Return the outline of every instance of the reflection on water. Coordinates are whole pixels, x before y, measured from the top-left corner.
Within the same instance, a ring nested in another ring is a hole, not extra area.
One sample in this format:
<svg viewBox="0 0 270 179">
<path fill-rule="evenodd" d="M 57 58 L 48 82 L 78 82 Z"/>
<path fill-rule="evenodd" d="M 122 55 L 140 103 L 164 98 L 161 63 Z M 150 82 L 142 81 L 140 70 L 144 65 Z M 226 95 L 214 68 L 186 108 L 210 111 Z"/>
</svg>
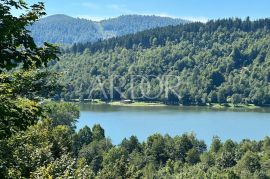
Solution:
<svg viewBox="0 0 270 179">
<path fill-rule="evenodd" d="M 156 110 L 154 111 L 169 111 L 173 112 L 175 111 L 177 112 L 182 111 L 187 112 L 189 111 L 194 112 L 207 111 L 211 112 L 216 111 L 220 111 L 241 112 L 253 112 L 266 113 L 270 113 L 270 107 L 246 108 L 216 108 L 204 106 L 168 106 L 164 107 L 160 106 L 140 106 L 136 107 L 132 106 L 121 106 L 113 105 L 101 104 L 97 104 L 81 103 L 80 106 L 80 110 L 83 111 L 105 112 L 122 111 L 127 111 L 125 110 L 131 111 L 144 112 Z"/>
</svg>

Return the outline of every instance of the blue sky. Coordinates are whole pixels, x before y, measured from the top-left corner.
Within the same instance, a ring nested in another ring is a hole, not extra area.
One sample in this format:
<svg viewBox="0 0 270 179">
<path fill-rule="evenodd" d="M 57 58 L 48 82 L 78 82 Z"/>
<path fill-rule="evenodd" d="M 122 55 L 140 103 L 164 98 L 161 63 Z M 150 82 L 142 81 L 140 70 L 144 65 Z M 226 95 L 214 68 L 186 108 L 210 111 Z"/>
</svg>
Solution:
<svg viewBox="0 0 270 179">
<path fill-rule="evenodd" d="M 126 14 L 135 14 L 154 15 L 174 17 L 182 18 L 191 20 L 204 21 L 208 19 L 214 19 L 230 17 L 239 17 L 244 18 L 249 16 L 254 19 L 270 17 L 270 0 L 44 0 L 46 7 L 46 11 L 48 15 L 59 14 L 64 14 L 76 17 L 81 17 L 95 20 L 99 20 Z M 25 0 L 29 5 L 39 0 Z"/>
</svg>

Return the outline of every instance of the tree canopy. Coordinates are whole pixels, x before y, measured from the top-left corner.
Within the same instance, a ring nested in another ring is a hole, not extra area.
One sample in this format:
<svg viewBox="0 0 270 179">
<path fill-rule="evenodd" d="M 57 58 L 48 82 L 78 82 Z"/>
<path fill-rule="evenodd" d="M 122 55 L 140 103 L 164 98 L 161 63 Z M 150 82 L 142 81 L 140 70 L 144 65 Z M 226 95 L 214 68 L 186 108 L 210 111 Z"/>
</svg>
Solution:
<svg viewBox="0 0 270 179">
<path fill-rule="evenodd" d="M 43 15 L 45 15 L 44 8 L 44 4 L 40 3 L 29 6 L 23 1 L 5 0 L 1 0 L 0 9 L 0 52 L 0 100 L 1 98 L 0 111 L 1 115 L 0 122 L 0 139 L 7 137 L 16 132 L 27 129 L 28 126 L 37 122 L 43 115 L 40 105 L 38 103 L 38 97 L 44 95 L 55 85 L 51 83 L 53 80 L 53 76 L 49 77 L 49 72 L 36 70 L 40 67 L 46 66 L 49 60 L 58 59 L 57 55 L 59 52 L 59 48 L 51 44 L 45 43 L 43 47 L 37 47 L 29 33 L 26 27 L 39 19 Z M 18 17 L 11 15 L 11 8 L 24 12 Z M 41 82 L 44 86 L 40 86 Z"/>
<path fill-rule="evenodd" d="M 62 58 L 58 63 L 54 63 L 49 67 L 55 72 L 64 72 L 60 82 L 66 87 L 67 91 L 57 95 L 66 100 L 79 99 L 100 99 L 108 101 L 126 99 L 149 102 L 156 101 L 168 104 L 201 105 L 216 103 L 225 104 L 230 103 L 234 105 L 251 104 L 262 106 L 270 104 L 269 83 L 269 65 L 270 19 L 251 21 L 247 18 L 246 20 L 230 19 L 211 21 L 205 24 L 201 23 L 191 23 L 183 25 L 158 28 L 134 34 L 102 41 L 96 43 L 76 44 L 59 58 Z"/>
</svg>

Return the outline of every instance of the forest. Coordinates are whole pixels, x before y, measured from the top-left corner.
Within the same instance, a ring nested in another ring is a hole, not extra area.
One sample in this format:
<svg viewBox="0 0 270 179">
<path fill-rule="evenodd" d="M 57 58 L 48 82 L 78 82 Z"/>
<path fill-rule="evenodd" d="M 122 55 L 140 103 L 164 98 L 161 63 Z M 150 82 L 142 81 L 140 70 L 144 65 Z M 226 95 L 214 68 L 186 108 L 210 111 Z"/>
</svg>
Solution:
<svg viewBox="0 0 270 179">
<path fill-rule="evenodd" d="M 95 125 L 91 128 L 86 126 L 79 130 L 75 130 L 76 120 L 79 114 L 78 107 L 72 103 L 63 103 L 49 102 L 41 106 L 44 112 L 46 117 L 36 124 L 29 127 L 24 131 L 17 132 L 6 139 L 1 141 L 1 149 L 0 158 L 1 163 L 0 174 L 1 178 L 98 178 L 102 179 L 129 178 L 184 178 L 216 178 L 220 179 L 255 178 L 262 179 L 270 177 L 270 138 L 268 137 L 260 141 L 244 140 L 238 143 L 231 140 L 222 142 L 217 136 L 213 137 L 212 143 L 208 150 L 205 143 L 201 140 L 197 139 L 195 134 L 188 133 L 173 137 L 166 135 L 154 134 L 148 137 L 146 141 L 142 142 L 138 141 L 137 137 L 133 136 L 126 138 L 118 145 L 113 145 L 110 139 L 106 137 L 104 129 L 99 125 Z"/>
<path fill-rule="evenodd" d="M 158 27 L 161 27 L 171 25 L 177 25 L 189 22 L 181 19 L 175 19 L 164 17 L 153 16 L 133 15 L 123 15 L 119 17 L 100 21 L 99 22 L 93 21 L 87 19 L 79 18 L 75 18 L 65 15 L 61 14 L 57 14 L 43 18 L 28 27 L 35 41 L 38 45 L 42 45 L 45 42 L 55 43 L 59 43 L 66 46 L 71 45 L 74 43 L 80 43 L 93 42 L 97 41 L 101 39 L 107 39 L 111 37 L 120 36 Z"/>
<path fill-rule="evenodd" d="M 270 178 L 270 138 L 266 137 L 260 141 L 244 140 L 238 143 L 231 140 L 221 141 L 218 137 L 214 136 L 211 146 L 207 147 L 203 141 L 196 138 L 196 134 L 188 133 L 172 137 L 168 135 L 153 134 L 144 142 L 138 140 L 135 135 L 125 139 L 118 145 L 113 144 L 101 126 L 97 124 L 90 128 L 86 126 L 80 130 L 76 130 L 76 123 L 80 114 L 78 106 L 73 103 L 52 101 L 49 96 L 61 93 L 65 94 L 65 86 L 58 83 L 63 74 L 47 70 L 48 66 L 52 67 L 53 63 L 61 68 L 60 64 L 69 61 L 74 65 L 74 60 L 82 62 L 90 57 L 90 51 L 86 51 L 82 54 L 64 54 L 60 58 L 60 50 L 58 46 L 46 42 L 42 47 L 36 45 L 27 28 L 29 26 L 46 14 L 44 10 L 44 3 L 38 3 L 30 6 L 23 1 L 7 0 L 1 0 L 0 7 L 0 102 L 0 178 L 98 178 L 102 179 L 129 178 L 228 178 Z M 241 49 L 234 52 L 232 56 L 220 58 L 209 54 L 218 51 L 206 50 L 204 55 L 211 55 L 207 59 L 215 65 L 205 64 L 210 69 L 220 67 L 224 59 L 232 61 L 229 65 L 237 65 L 228 69 L 228 74 L 224 75 L 224 81 L 233 85 L 245 85 L 246 80 L 253 85 L 257 85 L 258 89 L 266 90 L 268 86 L 264 69 L 267 65 L 268 30 L 264 28 L 253 32 L 247 32 L 237 31 L 229 37 L 238 39 L 231 44 L 228 38 L 223 48 L 216 41 L 214 46 L 218 49 L 223 49 L 219 54 L 231 54 L 230 45 L 237 46 Z M 143 51 L 150 56 L 163 54 L 154 52 L 162 51 L 166 48 L 173 51 L 179 48 L 183 48 L 183 44 L 175 44 L 168 42 L 165 47 L 157 46 L 137 51 L 138 55 Z M 105 72 L 105 64 L 102 68 L 102 63 L 109 63 L 101 60 L 106 54 L 105 52 L 98 52 L 92 55 L 98 63 L 92 63 L 99 66 L 93 74 Z M 212 82 L 215 90 L 220 90 L 226 87 L 224 83 L 215 80 L 216 76 L 220 77 L 223 73 L 215 72 Z M 191 65 L 200 64 L 199 57 L 200 53 L 194 55 L 197 50 L 193 49 L 195 53 L 186 58 L 185 62 L 190 61 Z M 18 17 L 11 14 L 12 7 L 25 12 Z M 183 71 L 191 76 L 192 71 L 184 65 Z M 114 60 L 118 59 L 115 51 L 109 51 L 106 55 L 115 55 Z M 122 55 L 132 53 L 127 49 L 121 49 Z M 250 51 L 251 47 L 258 47 L 254 54 Z M 235 62 L 237 56 L 246 57 L 239 61 Z M 185 47 L 193 48 L 187 41 Z M 251 87 L 244 94 L 249 94 Z M 152 65 L 148 65 L 149 69 L 144 70 L 151 70 Z M 204 73 L 198 69 L 198 74 Z M 262 100 L 268 100 L 265 96 Z M 207 33 L 203 36 L 207 38 Z M 187 53 L 191 52 L 187 48 Z M 68 57 L 60 60 L 64 56 Z M 147 63 L 151 61 L 141 61 Z M 123 62 L 123 72 L 125 66 Z"/>
<path fill-rule="evenodd" d="M 201 23 L 190 23 L 183 25 L 158 28 L 94 43 L 75 44 L 70 48 L 64 49 L 59 62 L 51 62 L 49 67 L 52 72 L 62 72 L 61 84 L 67 88 L 64 92 L 55 94 L 55 99 L 64 99 L 68 101 L 74 99 L 84 100 L 89 99 L 100 99 L 107 101 L 126 99 L 148 102 L 161 102 L 166 104 L 197 105 L 205 105 L 213 103 L 238 105 L 245 104 L 253 104 L 259 106 L 266 106 L 270 104 L 270 64 L 269 41 L 270 19 L 263 19 L 252 21 L 248 18 L 244 20 L 235 18 L 211 21 L 205 24 Z M 173 87 L 169 92 L 164 90 L 164 83 L 159 83 L 163 76 L 172 76 L 167 82 Z M 111 90 L 110 83 L 112 76 L 117 76 L 114 83 L 118 90 Z M 142 91 L 142 85 L 150 86 L 150 90 Z M 134 76 L 140 76 L 142 78 L 130 79 Z M 147 82 L 143 81 L 142 77 L 147 78 Z"/>
</svg>

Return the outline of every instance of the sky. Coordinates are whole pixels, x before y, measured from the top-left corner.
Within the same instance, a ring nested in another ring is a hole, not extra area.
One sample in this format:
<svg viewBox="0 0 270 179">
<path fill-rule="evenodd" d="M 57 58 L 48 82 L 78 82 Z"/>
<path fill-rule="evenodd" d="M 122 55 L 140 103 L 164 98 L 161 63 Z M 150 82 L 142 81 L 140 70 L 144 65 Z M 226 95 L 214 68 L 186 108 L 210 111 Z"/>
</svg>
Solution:
<svg viewBox="0 0 270 179">
<path fill-rule="evenodd" d="M 210 19 L 215 19 L 231 17 L 237 17 L 244 18 L 248 16 L 252 19 L 254 19 L 270 17 L 270 0 L 25 0 L 29 4 L 41 1 L 45 2 L 46 11 L 48 15 L 61 14 L 65 14 L 74 17 L 86 18 L 96 21 L 116 17 L 122 15 L 130 14 L 153 15 L 187 19 L 193 21 L 200 21 L 204 22 Z"/>
</svg>

